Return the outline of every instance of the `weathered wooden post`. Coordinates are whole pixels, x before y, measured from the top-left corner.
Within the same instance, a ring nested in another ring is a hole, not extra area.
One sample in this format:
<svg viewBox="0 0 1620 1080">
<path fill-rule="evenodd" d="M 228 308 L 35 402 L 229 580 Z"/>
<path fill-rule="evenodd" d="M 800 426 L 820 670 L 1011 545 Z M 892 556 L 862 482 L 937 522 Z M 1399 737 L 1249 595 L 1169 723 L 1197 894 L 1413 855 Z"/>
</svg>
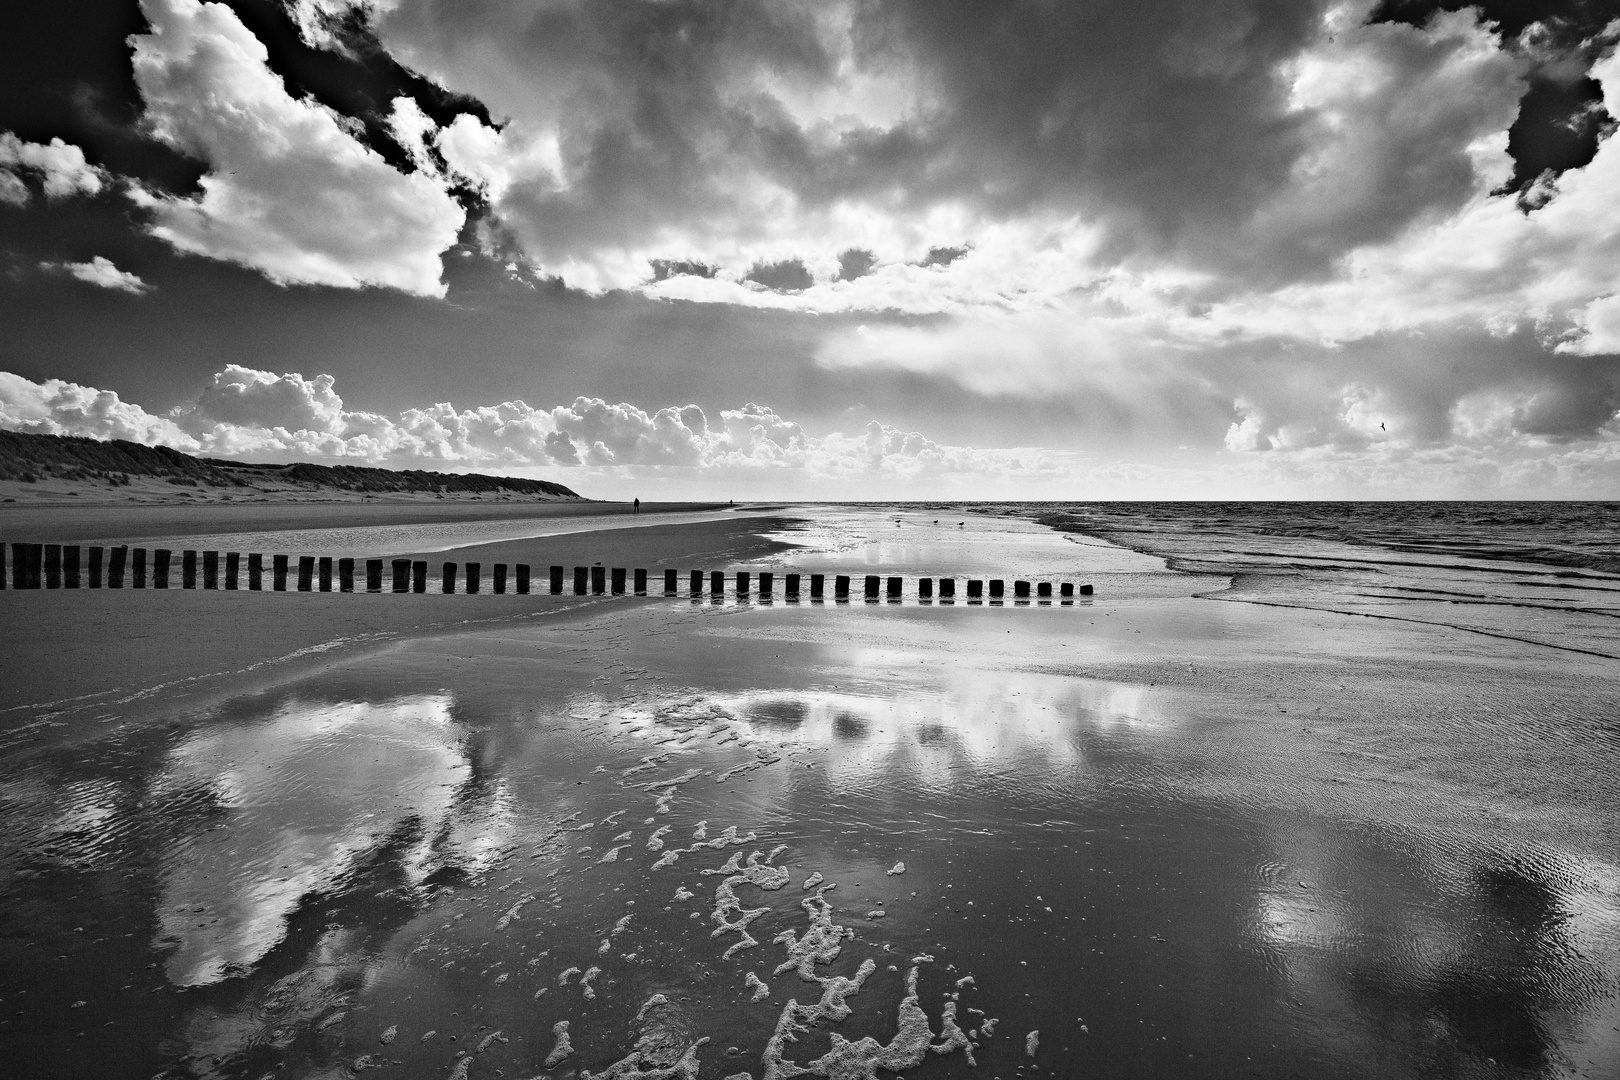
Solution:
<svg viewBox="0 0 1620 1080">
<path fill-rule="evenodd" d="M 789 601 L 799 599 L 800 595 L 800 589 L 801 575 L 797 573 L 785 574 L 784 589 L 785 596 Z"/>
<path fill-rule="evenodd" d="M 891 576 L 887 580 L 887 598 L 891 600 L 897 600 L 902 597 L 903 587 L 903 577 Z"/>
<path fill-rule="evenodd" d="M 353 593 L 355 584 L 354 576 L 355 566 L 355 560 L 351 556 L 338 559 L 339 592 L 344 593 Z"/>
<path fill-rule="evenodd" d="M 334 565 L 332 557 L 324 556 L 318 558 L 318 588 L 320 592 L 327 593 L 332 592 L 334 585 Z"/>
<path fill-rule="evenodd" d="M 112 548 L 109 555 L 108 579 L 107 584 L 109 588 L 124 589 L 126 565 L 128 554 L 127 546 L 119 545 Z"/>
<path fill-rule="evenodd" d="M 263 567 L 263 556 L 259 553 L 248 553 L 248 591 L 262 591 Z"/>
<path fill-rule="evenodd" d="M 954 603 L 956 580 L 953 578 L 940 578 L 938 584 L 939 597 L 942 602 L 947 601 Z"/>
<path fill-rule="evenodd" d="M 848 600 L 850 591 L 850 577 L 846 575 L 837 575 L 835 578 L 835 600 Z"/>
<path fill-rule="evenodd" d="M 1093 595 L 1094 590 L 1092 584 L 1081 584 L 1079 588 L 1080 595 L 1085 596 Z"/>
<path fill-rule="evenodd" d="M 427 588 L 428 563 L 424 560 L 412 561 L 411 567 L 412 575 L 412 592 L 418 594 L 424 594 Z"/>
<path fill-rule="evenodd" d="M 394 559 L 390 561 L 391 577 L 391 592 L 396 593 L 406 593 L 410 590 L 411 559 Z"/>
<path fill-rule="evenodd" d="M 197 586 L 198 554 L 195 550 L 182 550 L 182 589 L 190 589 L 194 590 Z"/>
<path fill-rule="evenodd" d="M 383 589 L 383 561 L 379 559 L 369 559 L 365 561 L 366 583 L 366 592 L 371 593 L 381 593 Z"/>
<path fill-rule="evenodd" d="M 62 584 L 62 546 L 57 544 L 45 544 L 42 556 L 45 588 L 50 589 L 60 589 Z"/>
<path fill-rule="evenodd" d="M 287 590 L 287 585 L 289 558 L 284 554 L 277 554 L 272 556 L 272 591 L 283 592 Z"/>
<path fill-rule="evenodd" d="M 983 581 L 976 579 L 969 579 L 967 583 L 967 598 L 970 603 L 977 601 L 981 601 L 983 596 Z"/>
<path fill-rule="evenodd" d="M 771 572 L 760 572 L 758 579 L 758 588 L 759 594 L 762 599 L 768 599 L 772 596 L 774 581 L 774 574 Z"/>
<path fill-rule="evenodd" d="M 607 573 L 607 568 L 600 564 L 595 564 L 590 568 L 591 584 L 591 591 L 593 595 L 604 595 L 606 591 Z"/>
<path fill-rule="evenodd" d="M 574 571 L 573 591 L 575 595 L 582 596 L 588 594 L 589 567 L 581 566 L 575 566 Z"/>
<path fill-rule="evenodd" d="M 750 591 L 750 574 L 746 571 L 740 571 L 735 573 L 735 583 L 736 595 L 739 597 L 746 597 Z"/>
<path fill-rule="evenodd" d="M 689 591 L 689 595 L 694 598 L 702 597 L 703 589 L 703 572 L 700 570 L 694 570 L 690 572 Z"/>
<path fill-rule="evenodd" d="M 710 573 L 710 593 L 712 598 L 717 601 L 723 597 L 724 592 L 725 576 L 722 571 L 714 571 Z"/>
<path fill-rule="evenodd" d="M 878 597 L 880 589 L 880 577 L 877 575 L 866 575 L 864 585 L 864 594 L 866 599 L 874 600 Z"/>
<path fill-rule="evenodd" d="M 1004 581 L 1001 579 L 990 579 L 989 584 L 989 595 L 991 599 L 1001 599 L 1004 595 Z"/>
<path fill-rule="evenodd" d="M 508 566 L 504 563 L 496 563 L 493 568 L 493 592 L 498 595 L 504 595 L 507 590 Z"/>
<path fill-rule="evenodd" d="M 614 567 L 611 571 L 611 590 L 613 595 L 623 595 L 626 590 L 626 569 Z"/>
<path fill-rule="evenodd" d="M 87 549 L 88 571 L 88 587 L 92 589 L 101 589 L 104 584 L 104 548 L 100 546 L 92 546 Z M 3 545 L 0 545 L 0 587 L 3 587 Z"/>
<path fill-rule="evenodd" d="M 530 593 L 531 571 L 529 564 L 515 564 L 516 592 L 520 595 L 526 595 Z"/>
<path fill-rule="evenodd" d="M 480 576 L 481 564 L 477 562 L 467 562 L 465 566 L 465 593 L 474 595 L 480 591 Z"/>
<path fill-rule="evenodd" d="M 147 549 L 141 548 L 133 548 L 130 554 L 130 566 L 131 588 L 144 589 L 147 585 Z"/>
<path fill-rule="evenodd" d="M 219 590 L 219 553 L 215 551 L 207 551 L 202 554 L 203 572 L 202 587 L 206 590 Z"/>
<path fill-rule="evenodd" d="M 1074 594 L 1074 584 L 1070 582 L 1063 582 L 1060 586 L 1060 596 L 1065 599 L 1072 598 Z"/>
<path fill-rule="evenodd" d="M 157 589 L 169 589 L 169 574 L 171 559 L 171 551 L 167 549 L 154 549 L 152 553 L 152 588 Z"/>
<path fill-rule="evenodd" d="M 1014 593 L 1015 599 L 1028 599 L 1030 595 L 1031 583 L 1023 580 L 1014 580 Z"/>
<path fill-rule="evenodd" d="M 825 575 L 819 574 L 812 574 L 810 578 L 810 595 L 812 600 L 822 600 L 824 596 Z"/>
<path fill-rule="evenodd" d="M 549 567 L 549 591 L 551 595 L 559 595 L 563 592 L 564 576 L 564 566 L 553 565 Z"/>
<path fill-rule="evenodd" d="M 441 592 L 447 594 L 453 594 L 455 590 L 455 584 L 457 569 L 457 564 L 453 562 L 445 562 L 442 567 L 441 582 Z"/>
<path fill-rule="evenodd" d="M 647 570 L 643 568 L 636 568 L 633 573 L 633 590 L 636 595 L 645 595 L 647 592 Z"/>
<path fill-rule="evenodd" d="M 0 542 L 0 591 L 6 590 L 9 578 L 7 573 L 6 562 L 7 545 L 3 542 Z"/>
<path fill-rule="evenodd" d="M 674 569 L 666 569 L 664 573 L 664 592 L 666 596 L 672 596 L 676 595 L 678 588 L 678 571 Z"/>
<path fill-rule="evenodd" d="M 920 600 L 931 600 L 933 596 L 933 579 L 928 577 L 920 577 L 918 583 L 918 595 Z"/>
<path fill-rule="evenodd" d="M 234 552 L 227 552 L 225 558 L 224 583 L 224 589 L 230 591 L 239 591 L 240 559 L 240 553 Z"/>
<path fill-rule="evenodd" d="M 300 556 L 298 563 L 297 592 L 310 592 L 313 588 L 316 558 L 312 556 Z"/>
<path fill-rule="evenodd" d="M 63 584 L 65 589 L 77 589 L 81 587 L 80 572 L 80 547 L 76 545 L 68 545 L 63 548 Z"/>
<path fill-rule="evenodd" d="M 1036 587 L 1037 598 L 1042 599 L 1050 599 L 1052 595 L 1052 585 L 1048 582 L 1039 582 Z"/>
</svg>

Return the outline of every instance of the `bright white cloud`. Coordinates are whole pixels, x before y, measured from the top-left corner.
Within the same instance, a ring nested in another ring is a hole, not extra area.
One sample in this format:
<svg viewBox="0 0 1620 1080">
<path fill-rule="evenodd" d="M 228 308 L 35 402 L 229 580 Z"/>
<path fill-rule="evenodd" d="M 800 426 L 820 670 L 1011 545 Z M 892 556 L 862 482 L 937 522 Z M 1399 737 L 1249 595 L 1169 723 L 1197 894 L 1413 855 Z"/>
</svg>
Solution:
<svg viewBox="0 0 1620 1080">
<path fill-rule="evenodd" d="M 51 199 L 98 194 L 108 182 L 105 171 L 88 163 L 82 149 L 53 137 L 49 144 L 29 143 L 10 132 L 0 132 L 0 200 L 21 206 L 29 200 L 28 188 L 17 173 L 33 174 L 39 178 L 45 195 Z"/>
<path fill-rule="evenodd" d="M 39 434 L 83 436 L 104 439 L 121 439 L 148 444 L 162 444 L 189 451 L 201 450 L 201 445 L 168 418 L 152 415 L 137 405 L 121 400 L 115 392 L 100 390 L 57 379 L 36 383 L 11 373 L 0 371 L 0 428 Z"/>
<path fill-rule="evenodd" d="M 248 266 L 279 282 L 343 287 L 384 286 L 422 295 L 444 296 L 440 254 L 454 244 L 466 215 L 438 178 L 422 170 L 404 176 L 354 137 L 345 120 L 311 99 L 296 100 L 267 65 L 268 52 L 226 5 L 195 0 L 142 0 L 153 32 L 132 38 L 135 80 L 146 106 L 145 120 L 156 137 L 208 166 L 198 197 L 176 197 L 134 188 L 133 196 L 152 216 L 151 232 L 181 250 Z"/>
<path fill-rule="evenodd" d="M 138 275 L 118 269 L 111 261 L 102 256 L 95 256 L 89 262 L 55 264 L 42 262 L 41 267 L 47 270 L 60 270 L 81 281 L 100 287 L 139 295 L 148 291 L 149 287 Z"/>
</svg>

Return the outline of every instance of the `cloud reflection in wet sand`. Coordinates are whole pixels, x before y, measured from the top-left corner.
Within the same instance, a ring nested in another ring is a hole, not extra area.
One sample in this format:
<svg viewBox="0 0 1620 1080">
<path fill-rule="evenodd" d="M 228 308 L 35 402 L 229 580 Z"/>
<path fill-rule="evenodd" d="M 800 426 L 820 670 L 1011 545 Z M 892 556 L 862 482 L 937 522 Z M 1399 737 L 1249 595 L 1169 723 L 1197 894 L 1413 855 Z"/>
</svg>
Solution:
<svg viewBox="0 0 1620 1080">
<path fill-rule="evenodd" d="M 159 914 L 160 943 L 174 946 L 164 965 L 171 982 L 181 986 L 206 985 L 251 968 L 283 938 L 288 918 L 306 896 L 331 890 L 360 857 L 412 822 L 418 835 L 433 837 L 447 820 L 456 789 L 470 775 L 448 693 L 373 702 L 288 701 L 263 720 L 206 725 L 173 750 L 150 792 L 151 801 L 174 808 L 186 803 L 206 823 L 200 831 L 175 843 L 165 855 Z M 403 859 L 420 873 L 425 864 L 425 848 Z"/>
</svg>

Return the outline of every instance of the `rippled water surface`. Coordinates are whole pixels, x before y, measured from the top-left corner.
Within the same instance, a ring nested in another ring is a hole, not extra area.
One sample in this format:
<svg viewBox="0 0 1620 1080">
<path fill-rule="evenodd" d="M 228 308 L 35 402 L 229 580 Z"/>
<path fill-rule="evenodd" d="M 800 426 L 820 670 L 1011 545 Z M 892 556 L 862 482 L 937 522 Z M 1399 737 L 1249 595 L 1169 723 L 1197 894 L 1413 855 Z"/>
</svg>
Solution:
<svg viewBox="0 0 1620 1080">
<path fill-rule="evenodd" d="M 1195 598 L 1219 578 L 1170 579 L 1158 558 L 979 518 L 975 539 L 872 513 L 811 523 L 801 566 L 981 565 L 972 545 L 1002 546 L 1002 562 L 1118 583 L 1086 605 L 1015 608 L 606 601 L 559 621 L 408 642 L 272 689 L 177 713 L 156 707 L 71 748 L 43 742 L 0 763 L 0 1058 L 28 1077 L 711 1077 L 818 1076 L 1605 1077 L 1620 1074 L 1620 875 L 1616 871 L 1616 670 L 1604 658 L 1426 625 Z"/>
</svg>

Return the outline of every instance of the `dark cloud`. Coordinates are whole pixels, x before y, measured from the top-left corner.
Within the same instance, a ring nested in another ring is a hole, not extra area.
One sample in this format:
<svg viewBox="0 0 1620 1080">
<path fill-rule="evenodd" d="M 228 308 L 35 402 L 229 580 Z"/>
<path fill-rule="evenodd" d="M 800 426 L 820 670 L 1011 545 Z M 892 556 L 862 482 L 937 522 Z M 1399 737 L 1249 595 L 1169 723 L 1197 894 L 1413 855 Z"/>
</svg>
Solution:
<svg viewBox="0 0 1620 1080">
<path fill-rule="evenodd" d="M 786 292 L 803 290 L 809 287 L 815 282 L 801 260 L 790 259 L 769 263 L 759 263 L 754 265 L 746 275 L 746 280 L 755 282 L 773 290 Z"/>
<path fill-rule="evenodd" d="M 698 261 L 662 259 L 653 259 L 651 265 L 655 281 L 662 281 L 677 276 L 692 276 L 702 278 L 713 278 L 719 270 L 715 267 Z"/>
<path fill-rule="evenodd" d="M 966 254 L 969 249 L 965 247 L 936 247 L 929 250 L 926 256 L 919 264 L 924 267 L 947 266 Z"/>
<path fill-rule="evenodd" d="M 875 253 L 864 249 L 852 248 L 840 253 L 838 281 L 853 281 L 870 273 L 876 262 Z"/>
</svg>

